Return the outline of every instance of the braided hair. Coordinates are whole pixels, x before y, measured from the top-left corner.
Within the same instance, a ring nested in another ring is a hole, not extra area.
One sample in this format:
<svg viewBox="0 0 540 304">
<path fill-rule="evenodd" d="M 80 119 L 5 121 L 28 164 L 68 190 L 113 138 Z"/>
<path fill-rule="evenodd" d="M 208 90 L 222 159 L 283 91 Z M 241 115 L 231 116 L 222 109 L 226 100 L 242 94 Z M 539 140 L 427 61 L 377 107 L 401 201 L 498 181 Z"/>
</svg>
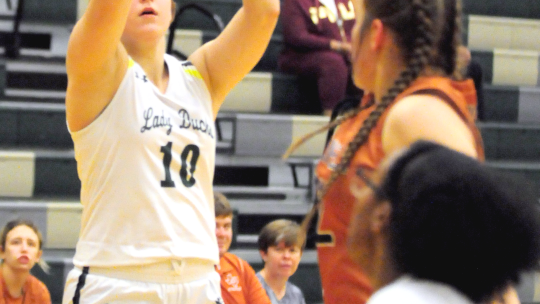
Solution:
<svg viewBox="0 0 540 304">
<path fill-rule="evenodd" d="M 374 19 L 380 19 L 382 23 L 396 33 L 396 42 L 401 50 L 406 66 L 394 82 L 393 86 L 389 89 L 366 119 L 357 134 L 349 144 L 339 163 L 323 187 L 318 188 L 316 198 L 319 203 L 339 176 L 345 173 L 356 152 L 367 141 L 371 131 L 377 124 L 385 111 L 394 101 L 398 95 L 408 88 L 427 67 L 441 70 L 447 76 L 453 75 L 456 68 L 456 50 L 460 38 L 458 17 L 460 17 L 458 4 L 459 0 L 365 0 L 366 16 L 359 35 L 363 35 Z M 302 225 L 306 230 L 317 210 L 318 202 L 306 217 Z M 345 115 L 340 122 L 353 117 L 358 113 L 359 108 Z"/>
<path fill-rule="evenodd" d="M 414 45 L 415 40 L 419 42 L 423 40 L 422 36 L 416 37 L 417 31 L 429 38 L 431 38 L 430 43 L 434 42 L 432 38 L 440 36 L 438 47 L 434 48 L 434 44 L 424 45 L 433 48 L 425 59 L 429 59 L 429 63 L 432 67 L 439 68 L 446 75 L 455 79 L 461 79 L 462 76 L 457 69 L 457 50 L 461 43 L 461 0 L 444 0 L 444 4 L 440 3 L 440 0 L 435 0 L 434 6 L 441 10 L 444 5 L 444 18 L 440 18 L 440 14 L 434 19 L 446 21 L 435 28 L 430 26 L 434 24 L 431 19 L 426 19 L 427 15 L 424 11 L 417 12 L 420 26 L 416 32 L 403 31 L 398 38 L 398 43 L 405 51 L 404 58 L 410 63 L 409 67 L 415 65 L 412 56 L 418 56 L 418 52 L 410 48 L 409 45 Z M 394 9 L 388 9 L 387 6 L 392 5 L 383 2 L 377 11 L 384 23 L 395 30 L 397 28 L 407 28 L 407 26 L 402 26 L 399 24 L 408 24 L 412 27 L 416 27 L 414 20 L 409 20 L 405 17 L 411 14 L 411 8 L 417 7 L 430 1 L 413 1 L 409 8 L 402 8 L 404 4 L 395 4 L 394 7 L 400 7 L 402 11 Z M 283 155 L 282 159 L 287 159 L 297 148 L 316 135 L 333 128 L 354 117 L 360 112 L 372 106 L 370 103 L 347 112 L 325 126 L 307 134 L 292 144 Z M 403 83 L 409 81 L 409 85 L 417 77 L 411 77 L 410 71 L 401 73 L 401 82 L 395 81 L 393 89 L 405 88 L 408 86 L 403 87 Z M 386 106 L 377 109 L 379 117 L 393 100 L 393 99 L 388 99 Z M 368 16 L 361 28 L 366 28 L 375 17 L 373 16 Z M 376 122 L 370 122 L 369 125 L 375 126 L 377 121 L 376 117 L 369 117 Z M 388 16 L 380 12 L 390 12 Z M 426 32 L 424 31 L 431 28 L 432 32 Z M 403 90 L 396 93 L 394 98 Z M 434 35 L 441 32 L 440 35 Z M 406 74 L 405 78 L 402 74 Z M 393 93 L 389 91 L 388 94 Z"/>
<path fill-rule="evenodd" d="M 443 26 L 443 30 L 439 45 L 437 54 L 433 63 L 433 65 L 441 68 L 445 74 L 451 76 L 455 79 L 462 79 L 463 77 L 457 68 L 457 49 L 462 44 L 461 37 L 461 26 L 462 22 L 461 17 L 461 0 L 444 0 L 445 14 L 447 22 Z"/>
<path fill-rule="evenodd" d="M 367 118 L 358 132 L 348 146 L 341 160 L 336 169 L 332 174 L 326 185 L 321 191 L 320 197 L 324 196 L 333 182 L 342 174 L 346 171 L 355 153 L 367 140 L 371 131 L 376 125 L 387 107 L 394 101 L 396 97 L 408 87 L 420 74 L 432 60 L 433 51 L 435 43 L 435 29 L 433 25 L 434 16 L 437 12 L 432 6 L 434 1 L 426 0 L 412 0 L 409 8 L 405 6 L 394 15 L 387 18 L 382 18 L 383 24 L 385 19 L 394 21 L 396 23 L 404 19 L 408 19 L 410 25 L 415 29 L 412 44 L 408 44 L 410 39 L 410 35 L 398 35 L 398 42 L 403 47 L 405 59 L 407 63 L 406 69 L 402 71 L 391 87 Z M 382 1 L 372 1 L 366 0 L 366 10 L 370 12 L 370 5 L 381 7 L 385 5 L 375 4 L 375 2 L 384 2 Z M 366 29 L 366 24 L 371 23 L 373 16 L 367 16 L 366 21 L 362 27 Z M 404 28 L 408 26 L 403 24 L 398 27 Z M 409 2 L 407 1 L 396 1 L 399 2 Z M 407 47 L 409 45 L 413 47 Z"/>
</svg>

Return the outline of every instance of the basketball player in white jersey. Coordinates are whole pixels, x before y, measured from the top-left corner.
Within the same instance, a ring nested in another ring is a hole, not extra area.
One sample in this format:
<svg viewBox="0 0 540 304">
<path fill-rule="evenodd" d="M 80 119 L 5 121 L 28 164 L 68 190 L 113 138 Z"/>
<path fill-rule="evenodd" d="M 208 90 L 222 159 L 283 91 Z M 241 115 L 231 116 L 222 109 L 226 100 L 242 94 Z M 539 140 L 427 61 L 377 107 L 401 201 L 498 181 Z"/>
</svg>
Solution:
<svg viewBox="0 0 540 304">
<path fill-rule="evenodd" d="M 174 4 L 171 0 L 91 0 L 85 13 L 74 29 L 69 42 L 67 57 L 68 86 L 66 100 L 67 121 L 74 143 L 79 176 L 82 184 L 81 201 L 83 205 L 82 226 L 74 260 L 75 267 L 68 276 L 63 303 L 179 303 L 186 304 L 221 303 L 219 276 L 213 268 L 219 261 L 215 230 L 212 181 L 214 172 L 215 140 L 214 121 L 225 96 L 256 64 L 266 49 L 279 16 L 279 0 L 243 0 L 243 5 L 219 37 L 203 46 L 191 55 L 185 63 L 165 54 L 165 34 L 173 18 Z"/>
</svg>

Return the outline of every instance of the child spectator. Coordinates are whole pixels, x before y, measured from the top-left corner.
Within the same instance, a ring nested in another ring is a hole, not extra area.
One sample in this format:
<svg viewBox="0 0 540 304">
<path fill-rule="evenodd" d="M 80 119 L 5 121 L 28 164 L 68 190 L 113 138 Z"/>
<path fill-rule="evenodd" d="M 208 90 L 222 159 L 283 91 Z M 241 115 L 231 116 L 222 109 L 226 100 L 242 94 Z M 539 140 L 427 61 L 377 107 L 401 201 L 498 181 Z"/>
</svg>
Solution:
<svg viewBox="0 0 540 304">
<path fill-rule="evenodd" d="M 246 261 L 231 253 L 227 252 L 232 242 L 233 230 L 232 232 L 233 211 L 227 199 L 223 194 L 214 192 L 215 208 L 216 230 L 216 237 L 218 242 L 220 262 L 216 269 L 221 278 L 221 293 L 225 304 L 270 304 L 270 301 L 260 283 L 257 279 L 254 270 Z"/>
</svg>

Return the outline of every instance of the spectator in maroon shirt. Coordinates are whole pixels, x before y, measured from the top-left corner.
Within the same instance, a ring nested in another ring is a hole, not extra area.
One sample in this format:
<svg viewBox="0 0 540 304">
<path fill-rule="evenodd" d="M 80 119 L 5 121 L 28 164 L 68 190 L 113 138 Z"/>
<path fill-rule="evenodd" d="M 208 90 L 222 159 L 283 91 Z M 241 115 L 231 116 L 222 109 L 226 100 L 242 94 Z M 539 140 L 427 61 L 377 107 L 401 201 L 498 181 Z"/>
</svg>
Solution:
<svg viewBox="0 0 540 304">
<path fill-rule="evenodd" d="M 283 35 L 285 43 L 285 48 L 279 58 L 279 66 L 282 71 L 316 79 L 318 89 L 318 93 L 322 108 L 326 115 L 330 115 L 334 106 L 346 97 L 348 88 L 351 94 L 358 93 L 350 81 L 350 69 L 349 56 L 351 48 L 350 41 L 351 30 L 354 24 L 355 15 L 351 0 L 283 0 L 281 21 L 283 26 Z"/>
</svg>

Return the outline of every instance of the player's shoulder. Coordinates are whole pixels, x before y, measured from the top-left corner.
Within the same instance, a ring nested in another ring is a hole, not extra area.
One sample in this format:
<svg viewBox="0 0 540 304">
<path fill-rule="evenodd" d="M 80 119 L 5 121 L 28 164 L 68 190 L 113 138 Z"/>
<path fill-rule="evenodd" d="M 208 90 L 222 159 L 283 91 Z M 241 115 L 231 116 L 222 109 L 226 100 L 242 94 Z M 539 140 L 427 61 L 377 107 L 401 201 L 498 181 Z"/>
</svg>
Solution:
<svg viewBox="0 0 540 304">
<path fill-rule="evenodd" d="M 415 81 L 412 85 L 401 94 L 391 107 L 389 116 L 410 118 L 415 116 L 422 115 L 430 116 L 438 114 L 440 115 L 446 112 L 454 112 L 456 107 L 460 104 L 464 102 L 463 90 L 469 87 L 464 83 L 454 81 L 446 77 L 421 77 Z"/>
<path fill-rule="evenodd" d="M 402 114 L 417 114 L 419 108 L 424 109 L 429 109 L 439 104 L 446 104 L 441 98 L 434 95 L 428 94 L 414 94 L 403 97 L 399 100 L 391 107 L 390 112 L 398 112 Z"/>
<path fill-rule="evenodd" d="M 423 94 L 421 95 L 410 95 L 405 97 L 400 100 L 389 109 L 385 124 L 386 125 L 391 125 L 397 128 L 406 130 L 406 127 L 415 124 L 424 125 L 428 122 L 432 122 L 434 123 L 455 117 L 459 118 L 459 116 L 451 105 L 439 97 L 432 95 Z"/>
</svg>

